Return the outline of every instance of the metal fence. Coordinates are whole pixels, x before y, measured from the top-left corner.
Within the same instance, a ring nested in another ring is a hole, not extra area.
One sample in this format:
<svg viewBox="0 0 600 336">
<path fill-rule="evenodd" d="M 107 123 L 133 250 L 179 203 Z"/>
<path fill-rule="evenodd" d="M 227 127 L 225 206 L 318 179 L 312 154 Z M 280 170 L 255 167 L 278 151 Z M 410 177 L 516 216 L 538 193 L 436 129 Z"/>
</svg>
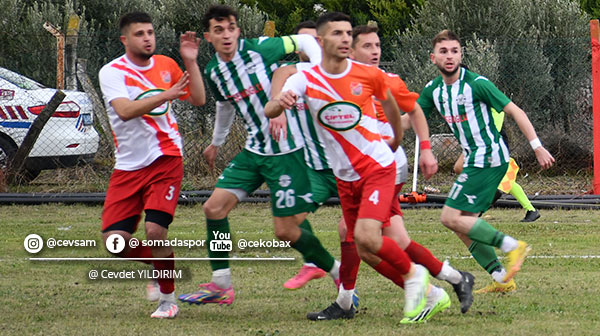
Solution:
<svg viewBox="0 0 600 336">
<path fill-rule="evenodd" d="M 589 41 L 553 41 L 541 47 L 539 55 L 532 51 L 531 41 L 525 41 L 519 46 L 503 44 L 500 39 L 493 45 L 500 58 L 495 66 L 491 61 L 475 57 L 468 58 L 469 53 L 468 44 L 465 58 L 471 70 L 487 76 L 516 103 L 528 113 L 542 142 L 558 160 L 551 170 L 541 172 L 537 165 L 533 152 L 513 121 L 505 121 L 505 128 L 510 139 L 511 154 L 521 166 L 518 180 L 528 194 L 581 194 L 591 189 L 592 169 L 591 63 Z M 43 169 L 51 168 L 61 161 L 63 166 L 85 161 L 95 155 L 92 166 L 74 169 L 93 169 L 96 180 L 92 183 L 84 178 L 77 190 L 99 191 L 105 188 L 113 163 L 111 136 L 101 129 L 98 118 L 93 118 L 95 127 L 91 126 L 93 109 L 104 110 L 89 94 L 73 91 L 68 94 L 56 115 L 52 118 L 38 139 L 28 166 L 33 178 Z M 227 141 L 221 148 L 214 171 L 210 170 L 202 157 L 202 150 L 210 144 L 214 120 L 214 101 L 209 91 L 209 102 L 200 109 L 183 102 L 174 103 L 174 108 L 185 145 L 185 171 L 183 190 L 212 189 L 220 171 L 244 147 L 246 132 L 241 120 L 237 117 Z M 0 157 L 0 165 L 15 150 L 37 110 L 47 102 L 53 90 L 37 88 L 35 84 L 8 85 L 0 77 Z M 385 41 L 382 67 L 403 76 L 412 91 L 420 91 L 427 73 L 432 80 L 437 70 L 428 64 L 428 38 L 422 37 L 427 43 L 409 43 L 405 41 Z M 439 173 L 429 181 L 419 180 L 419 191 L 428 186 L 446 193 L 454 178 L 451 168 L 461 151 L 445 123 L 435 112 L 429 119 L 433 149 L 440 165 Z M 79 54 L 88 58 L 87 75 L 96 88 L 98 94 L 97 72 L 102 65 L 123 53 L 122 47 L 116 44 L 103 50 L 86 51 L 87 45 L 81 45 Z M 177 38 L 163 39 L 157 44 L 162 47 L 157 52 L 169 55 L 180 63 Z M 18 67 L 21 74 L 34 78 L 35 74 L 56 72 L 53 66 L 41 72 L 37 64 Z M 407 152 L 411 171 L 414 152 L 414 133 L 408 131 L 402 144 Z M 213 51 L 203 42 L 199 64 L 202 70 Z M 408 56 L 403 56 L 397 50 L 421 56 L 419 67 L 407 63 Z M 584 44 L 582 55 L 573 56 L 573 43 Z M 69 184 L 74 185 L 83 174 L 69 173 Z M 46 171 L 36 181 L 46 181 L 51 171 Z M 93 36 L 81 40 L 92 41 Z M 543 57 L 542 65 L 536 57 Z M 27 53 L 27 45 L 22 52 Z"/>
</svg>

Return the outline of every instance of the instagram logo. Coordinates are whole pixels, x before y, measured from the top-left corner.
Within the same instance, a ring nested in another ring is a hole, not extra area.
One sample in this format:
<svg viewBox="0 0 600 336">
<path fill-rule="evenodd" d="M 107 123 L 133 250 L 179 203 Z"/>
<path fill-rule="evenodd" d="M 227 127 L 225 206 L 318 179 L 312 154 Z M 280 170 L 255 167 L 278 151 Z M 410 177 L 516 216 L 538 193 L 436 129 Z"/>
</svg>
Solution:
<svg viewBox="0 0 600 336">
<path fill-rule="evenodd" d="M 24 247 L 26 251 L 32 254 L 38 253 L 43 247 L 43 241 L 42 237 L 36 234 L 30 234 L 25 238 L 24 243 Z"/>
</svg>

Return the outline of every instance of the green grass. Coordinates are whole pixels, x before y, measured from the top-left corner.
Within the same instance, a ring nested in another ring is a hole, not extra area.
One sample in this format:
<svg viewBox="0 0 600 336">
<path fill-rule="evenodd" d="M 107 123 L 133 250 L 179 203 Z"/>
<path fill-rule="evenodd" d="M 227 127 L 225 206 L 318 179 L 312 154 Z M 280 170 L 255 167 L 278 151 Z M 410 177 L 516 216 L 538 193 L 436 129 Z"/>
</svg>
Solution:
<svg viewBox="0 0 600 336">
<path fill-rule="evenodd" d="M 306 312 L 324 309 L 336 298 L 335 287 L 329 277 L 313 281 L 305 288 L 295 291 L 286 290 L 281 286 L 301 265 L 299 254 L 291 249 L 256 249 L 234 252 L 238 257 L 297 257 L 296 261 L 236 261 L 231 263 L 236 294 L 235 303 L 230 307 L 181 305 L 180 315 L 174 320 L 156 320 L 148 318 L 156 305 L 144 299 L 145 280 L 88 280 L 89 270 L 134 270 L 146 268 L 143 264 L 122 261 L 106 262 L 51 262 L 31 261 L 23 246 L 24 237 L 34 232 L 45 238 L 80 239 L 96 239 L 99 247 L 45 249 L 35 257 L 109 257 L 100 244 L 100 223 L 101 207 L 78 205 L 45 205 L 41 206 L 0 206 L 1 229 L 0 248 L 0 334 L 89 335 L 143 334 L 250 335 L 586 335 L 597 335 L 600 324 L 598 279 L 600 275 L 600 259 L 564 258 L 560 256 L 600 255 L 600 216 L 594 211 L 543 210 L 541 220 L 526 225 L 517 221 L 525 214 L 523 210 L 492 209 L 485 218 L 495 227 L 532 244 L 534 258 L 528 259 L 522 272 L 517 275 L 518 290 L 514 293 L 478 295 L 470 311 L 464 315 L 460 314 L 456 297 L 448 284 L 433 280 L 449 292 L 453 306 L 424 325 L 400 325 L 403 303 L 403 292 L 362 263 L 357 285 L 361 298 L 361 310 L 353 320 L 312 322 L 305 319 Z M 467 250 L 458 239 L 439 223 L 440 209 L 405 210 L 406 225 L 413 239 L 429 247 L 439 259 L 448 258 L 455 267 L 472 272 L 476 277 L 476 289 L 488 283 L 490 278 L 468 255 Z M 241 204 L 230 215 L 233 239 L 273 239 L 269 204 Z M 183 239 L 205 239 L 205 220 L 200 206 L 179 207 L 169 236 Z M 336 223 L 341 210 L 337 207 L 324 207 L 310 218 L 318 237 L 335 256 L 340 256 Z M 184 278 L 177 281 L 177 293 L 194 291 L 196 284 L 210 280 L 210 268 L 207 261 L 178 261 L 175 268 L 183 270 Z M 206 257 L 206 249 L 175 248 L 176 257 Z"/>
</svg>

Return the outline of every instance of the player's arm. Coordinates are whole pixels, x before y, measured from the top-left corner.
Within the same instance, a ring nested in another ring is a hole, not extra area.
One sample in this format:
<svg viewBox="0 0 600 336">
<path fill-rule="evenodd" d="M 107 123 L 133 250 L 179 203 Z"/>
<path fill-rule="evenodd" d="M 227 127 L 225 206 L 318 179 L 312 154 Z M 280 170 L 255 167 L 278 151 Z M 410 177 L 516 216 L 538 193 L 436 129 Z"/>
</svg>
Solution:
<svg viewBox="0 0 600 336">
<path fill-rule="evenodd" d="M 201 39 L 196 37 L 196 32 L 188 31 L 180 36 L 180 54 L 185 64 L 186 71 L 189 75 L 189 88 L 190 96 L 185 100 L 196 106 L 203 106 L 206 102 L 206 96 L 204 82 L 199 67 L 197 63 L 198 49 Z"/>
<path fill-rule="evenodd" d="M 111 100 L 110 103 L 121 120 L 125 121 L 142 116 L 150 112 L 155 108 L 169 101 L 176 99 L 186 94 L 185 88 L 189 83 L 189 74 L 186 71 L 177 83 L 170 88 L 156 95 L 133 101 L 127 98 L 121 97 Z"/>
<path fill-rule="evenodd" d="M 211 143 L 203 152 L 203 156 L 207 162 L 210 168 L 213 168 L 219 148 L 225 141 L 228 135 L 235 116 L 235 111 L 233 106 L 228 102 L 217 101 L 216 106 L 216 110 L 215 121 Z"/>
<path fill-rule="evenodd" d="M 305 53 L 309 58 L 311 64 L 318 64 L 321 62 L 322 52 L 320 47 L 318 43 L 314 37 L 310 35 L 304 34 L 300 34 L 298 35 L 294 35 L 286 36 L 282 37 L 284 42 L 285 52 L 287 53 L 291 53 L 295 51 L 301 51 Z"/>
<path fill-rule="evenodd" d="M 402 140 L 404 132 L 402 126 L 402 122 L 400 114 L 400 110 L 393 95 L 388 87 L 386 90 L 386 99 L 380 101 L 383 110 L 386 117 L 392 128 L 394 135 L 394 137 L 389 140 L 388 144 L 394 152 L 400 144 Z"/>
<path fill-rule="evenodd" d="M 419 139 L 420 152 L 419 161 L 419 165 L 422 173 L 427 180 L 436 173 L 438 169 L 438 164 L 436 159 L 432 152 L 431 147 L 428 125 L 423 111 L 418 103 L 415 103 L 413 110 L 404 115 L 409 115 L 410 123 Z"/>
<path fill-rule="evenodd" d="M 542 168 L 546 169 L 551 167 L 555 161 L 553 157 L 542 145 L 538 138 L 534 128 L 524 111 L 511 101 L 504 108 L 505 113 L 513 118 L 522 132 L 530 143 L 534 151 L 539 164 Z"/>
<path fill-rule="evenodd" d="M 291 76 L 297 72 L 296 65 L 288 65 L 278 68 L 273 74 L 271 85 L 271 93 L 272 97 L 278 96 L 282 89 L 287 79 Z M 271 118 L 269 122 L 269 130 L 272 136 L 275 140 L 279 140 L 280 135 L 283 136 L 284 141 L 287 137 L 287 119 L 285 113 L 281 113 L 278 117 Z"/>
<path fill-rule="evenodd" d="M 286 66 L 276 70 L 273 75 L 272 82 L 272 99 L 265 105 L 265 115 L 269 118 L 274 118 L 278 117 L 287 109 L 291 109 L 297 100 L 298 96 L 291 88 L 293 85 L 289 80 L 292 76 L 298 72 L 295 66 Z"/>
</svg>

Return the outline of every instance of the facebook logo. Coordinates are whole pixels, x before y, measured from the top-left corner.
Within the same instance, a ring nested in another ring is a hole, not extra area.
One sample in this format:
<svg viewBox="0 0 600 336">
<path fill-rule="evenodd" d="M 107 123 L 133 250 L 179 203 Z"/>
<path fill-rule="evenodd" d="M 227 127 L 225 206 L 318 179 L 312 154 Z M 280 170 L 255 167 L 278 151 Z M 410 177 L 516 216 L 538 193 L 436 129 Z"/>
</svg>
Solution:
<svg viewBox="0 0 600 336">
<path fill-rule="evenodd" d="M 117 254 L 123 251 L 125 247 L 125 240 L 121 235 L 117 234 L 112 234 L 105 240 L 106 247 L 108 251 L 114 254 Z"/>
</svg>

